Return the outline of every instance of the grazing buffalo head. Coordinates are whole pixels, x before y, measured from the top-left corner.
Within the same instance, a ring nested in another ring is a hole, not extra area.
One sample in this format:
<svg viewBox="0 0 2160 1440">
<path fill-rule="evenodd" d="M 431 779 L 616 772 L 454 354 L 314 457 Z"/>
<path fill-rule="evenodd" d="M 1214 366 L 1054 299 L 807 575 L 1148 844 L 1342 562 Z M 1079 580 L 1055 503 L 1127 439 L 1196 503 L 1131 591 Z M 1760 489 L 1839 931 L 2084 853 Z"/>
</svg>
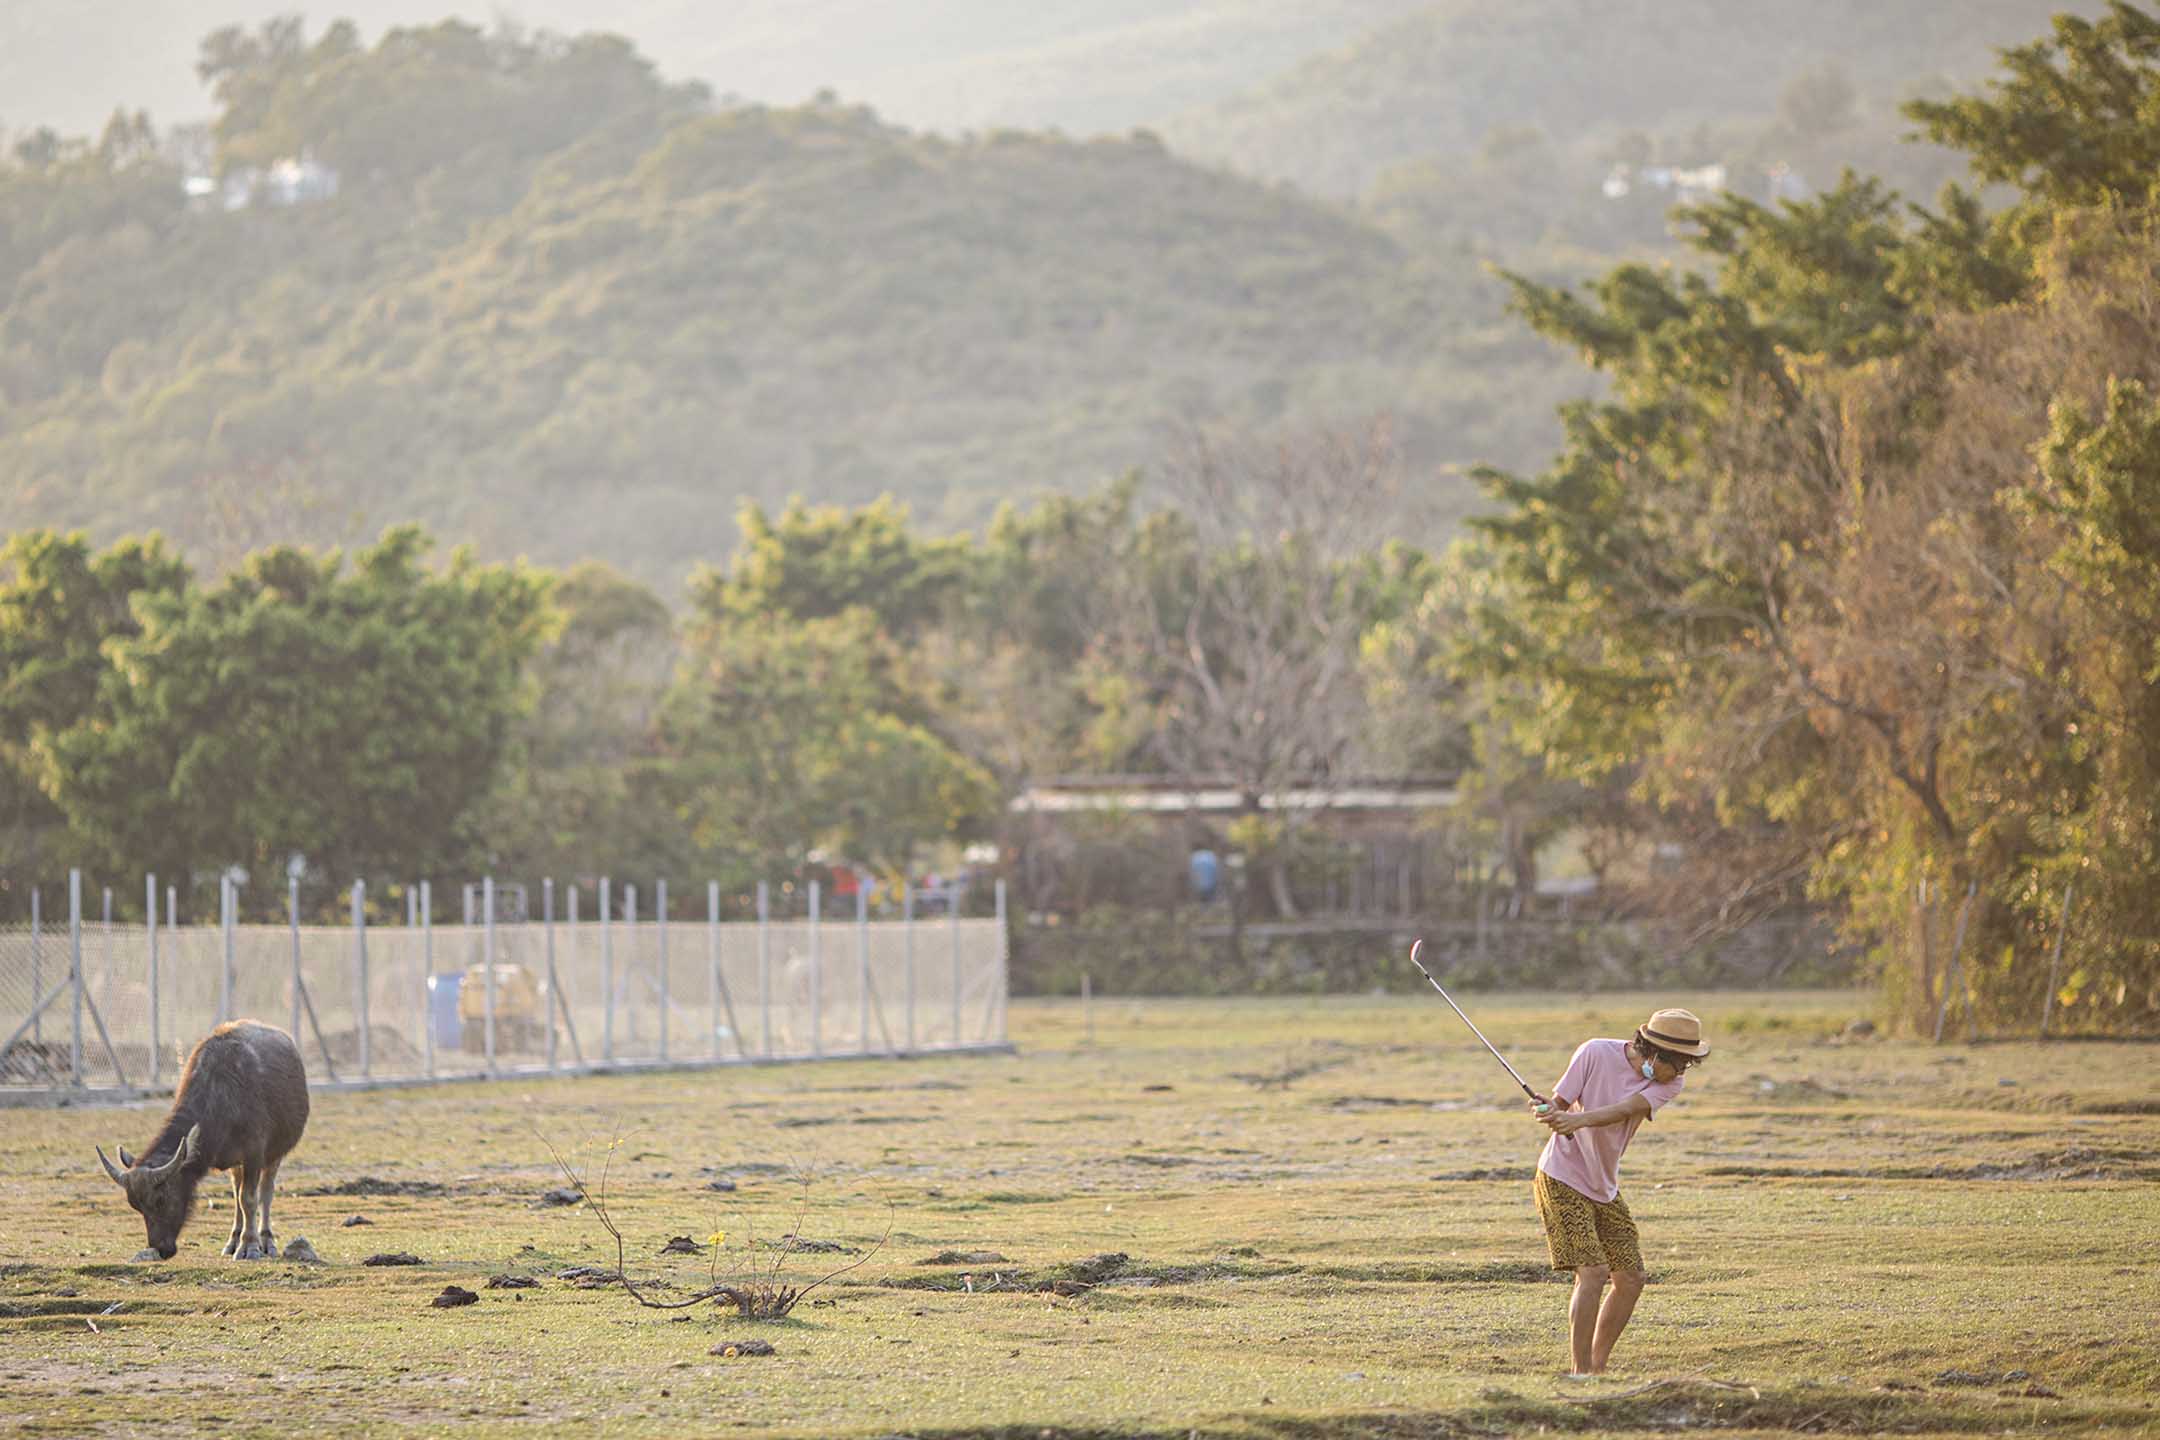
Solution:
<svg viewBox="0 0 2160 1440">
<path fill-rule="evenodd" d="M 131 1207 L 141 1214 L 146 1224 L 148 1247 L 165 1260 L 176 1254 L 178 1238 L 188 1216 L 197 1177 L 185 1175 L 199 1148 L 201 1127 L 196 1124 L 167 1161 L 157 1165 L 137 1164 L 124 1147 L 118 1150 L 125 1169 L 117 1168 L 98 1147 L 98 1158 L 109 1177 L 124 1190 Z"/>
</svg>

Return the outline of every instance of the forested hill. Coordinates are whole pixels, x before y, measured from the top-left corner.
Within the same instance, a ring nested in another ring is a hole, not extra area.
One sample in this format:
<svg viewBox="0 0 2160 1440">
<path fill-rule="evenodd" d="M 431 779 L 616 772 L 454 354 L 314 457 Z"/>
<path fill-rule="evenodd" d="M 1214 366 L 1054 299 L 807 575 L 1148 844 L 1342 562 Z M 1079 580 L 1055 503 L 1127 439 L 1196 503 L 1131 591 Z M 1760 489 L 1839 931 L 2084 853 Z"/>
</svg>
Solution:
<svg viewBox="0 0 2160 1440">
<path fill-rule="evenodd" d="M 693 561 L 725 557 L 742 497 L 854 502 L 892 491 L 933 526 L 979 521 L 998 498 L 1087 485 L 1157 456 L 1169 426 L 1188 418 L 1240 426 L 1394 412 L 1419 459 L 1533 458 L 1548 438 L 1549 406 L 1503 408 L 1508 357 L 1552 375 L 1543 347 L 1502 324 L 1481 276 L 1427 280 L 1378 230 L 1292 194 L 1183 163 L 1146 136 L 1085 142 L 1010 133 L 954 142 L 893 129 L 860 108 L 718 108 L 695 89 L 666 87 L 620 42 L 530 40 L 447 25 L 362 48 L 351 33 L 221 35 L 206 49 L 226 104 L 216 142 L 225 168 L 306 153 L 341 177 L 337 194 L 286 206 L 186 207 L 179 175 L 144 136 L 117 122 L 98 145 L 0 170 L 0 528 L 84 524 L 100 537 L 155 526 L 209 559 L 272 538 L 352 539 L 408 518 L 499 555 L 608 558 L 671 592 Z"/>
<path fill-rule="evenodd" d="M 1588 136 L 1608 143 L 1630 132 L 1681 132 L 1770 114 L 1784 85 L 1810 69 L 1833 68 L 1860 93 L 1892 103 L 1988 73 L 1997 50 L 2043 32 L 2053 13 L 2103 14 L 2100 0 L 1636 0 L 1439 0 L 1306 61 L 1268 83 L 1165 124 L 1164 133 L 1177 148 L 1251 174 L 1292 181 L 1317 194 L 1353 197 L 1390 165 L 1472 148 L 1493 132 L 1530 127 L 1557 144 Z M 1680 161 L 1700 165 L 1714 153 Z"/>
</svg>

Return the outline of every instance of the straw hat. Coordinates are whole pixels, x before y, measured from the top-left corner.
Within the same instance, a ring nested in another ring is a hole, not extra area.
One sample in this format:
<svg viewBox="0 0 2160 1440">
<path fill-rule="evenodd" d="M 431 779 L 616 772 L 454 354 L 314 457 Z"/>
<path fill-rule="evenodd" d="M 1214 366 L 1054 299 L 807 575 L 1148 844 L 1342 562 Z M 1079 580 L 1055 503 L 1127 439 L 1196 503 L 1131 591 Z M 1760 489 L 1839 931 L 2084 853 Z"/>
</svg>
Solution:
<svg viewBox="0 0 2160 1440">
<path fill-rule="evenodd" d="M 1667 1051 L 1697 1057 L 1707 1056 L 1711 1047 L 1702 1039 L 1702 1022 L 1693 1012 L 1679 1008 L 1656 1010 L 1638 1033 L 1643 1039 Z"/>
</svg>

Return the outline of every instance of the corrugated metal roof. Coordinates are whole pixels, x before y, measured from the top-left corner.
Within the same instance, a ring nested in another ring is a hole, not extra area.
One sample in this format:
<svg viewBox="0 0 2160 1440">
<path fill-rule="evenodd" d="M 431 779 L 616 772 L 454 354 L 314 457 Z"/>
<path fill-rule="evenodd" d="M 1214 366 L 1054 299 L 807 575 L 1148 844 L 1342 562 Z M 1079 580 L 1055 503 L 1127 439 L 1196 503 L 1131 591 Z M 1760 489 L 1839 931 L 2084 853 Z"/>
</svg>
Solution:
<svg viewBox="0 0 2160 1440">
<path fill-rule="evenodd" d="M 1160 785 L 1116 787 L 1081 783 L 1027 786 L 1009 805 L 1015 813 L 1067 813 L 1091 811 L 1124 811 L 1158 813 L 1236 813 L 1244 809 L 1244 795 L 1236 788 L 1212 786 L 1183 789 Z M 1291 787 L 1261 797 L 1262 811 L 1384 810 L 1417 810 L 1447 808 L 1458 803 L 1459 793 L 1453 783 L 1361 781 L 1332 787 Z"/>
</svg>

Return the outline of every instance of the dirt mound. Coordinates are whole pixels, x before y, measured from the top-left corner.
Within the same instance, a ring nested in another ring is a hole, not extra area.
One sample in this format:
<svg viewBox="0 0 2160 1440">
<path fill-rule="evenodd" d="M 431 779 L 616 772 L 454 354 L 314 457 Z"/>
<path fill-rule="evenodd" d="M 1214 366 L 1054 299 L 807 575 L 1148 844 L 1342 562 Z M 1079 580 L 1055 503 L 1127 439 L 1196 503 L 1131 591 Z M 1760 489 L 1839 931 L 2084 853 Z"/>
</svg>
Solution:
<svg viewBox="0 0 2160 1440">
<path fill-rule="evenodd" d="M 1976 1181 L 2039 1181 L 2131 1179 L 2140 1180 L 2160 1179 L 2160 1168 L 2149 1152 L 2121 1147 L 2074 1146 L 2014 1162 L 1985 1162 L 1971 1165 L 1895 1166 L 1864 1168 L 1736 1165 L 1707 1167 L 1702 1174 L 1713 1177 L 1910 1180 L 1967 1182 Z"/>
<path fill-rule="evenodd" d="M 1329 1279 L 1386 1283 L 1456 1284 L 1463 1283 L 1531 1283 L 1572 1282 L 1572 1275 L 1535 1262 L 1491 1261 L 1487 1262 L 1383 1262 L 1363 1265 L 1341 1264 L 1305 1267 L 1300 1273 Z"/>
<path fill-rule="evenodd" d="M 948 1249 L 915 1262 L 920 1265 L 971 1265 L 1010 1264 L 1009 1259 L 998 1252 L 981 1250 L 963 1251 Z"/>
<path fill-rule="evenodd" d="M 368 1030 L 370 1068 L 407 1073 L 417 1072 L 425 1064 L 425 1057 L 398 1030 L 382 1025 L 373 1025 Z M 321 1058 L 326 1050 L 330 1062 L 343 1074 L 349 1070 L 357 1073 L 360 1064 L 358 1028 L 325 1032 L 319 1046 L 312 1031 L 301 1036 L 304 1059 L 311 1063 Z"/>
<path fill-rule="evenodd" d="M 402 1196 L 441 1196 L 449 1193 L 448 1187 L 438 1182 L 422 1180 L 389 1180 L 371 1176 L 362 1177 L 332 1185 L 322 1185 L 300 1188 L 291 1193 L 304 1196 L 362 1197 Z"/>
<path fill-rule="evenodd" d="M 1243 1265 L 1219 1261 L 1197 1264 L 1173 1265 L 1137 1262 L 1123 1252 L 1105 1252 L 1046 1267 L 1007 1267 L 994 1263 L 967 1271 L 884 1278 L 877 1284 L 889 1288 L 982 1294 L 1025 1292 L 1074 1296 L 1102 1287 L 1179 1285 L 1226 1278 L 1255 1278 L 1292 1273 L 1298 1268 L 1290 1265 Z"/>
</svg>

